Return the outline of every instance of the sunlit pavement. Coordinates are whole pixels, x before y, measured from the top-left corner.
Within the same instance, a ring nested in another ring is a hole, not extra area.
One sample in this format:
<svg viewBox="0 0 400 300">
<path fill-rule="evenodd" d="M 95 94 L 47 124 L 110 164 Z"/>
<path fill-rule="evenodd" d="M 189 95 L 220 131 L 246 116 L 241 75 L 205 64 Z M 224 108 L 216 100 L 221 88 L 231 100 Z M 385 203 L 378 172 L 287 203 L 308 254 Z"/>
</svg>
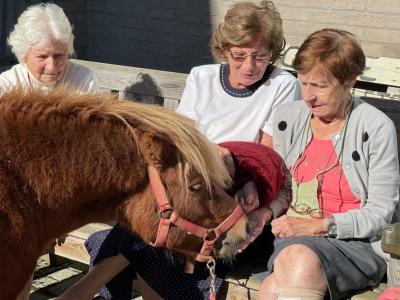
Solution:
<svg viewBox="0 0 400 300">
<path fill-rule="evenodd" d="M 82 277 L 88 270 L 88 266 L 84 264 L 66 259 L 62 258 L 57 258 L 56 264 L 55 262 L 50 263 L 49 255 L 45 255 L 39 258 L 36 272 L 35 272 L 29 299 L 32 300 L 45 300 L 54 298 L 58 296 Z M 138 300 L 142 298 L 137 290 L 132 290 L 132 299 Z M 104 298 L 97 296 L 93 299 L 100 300 Z"/>
</svg>

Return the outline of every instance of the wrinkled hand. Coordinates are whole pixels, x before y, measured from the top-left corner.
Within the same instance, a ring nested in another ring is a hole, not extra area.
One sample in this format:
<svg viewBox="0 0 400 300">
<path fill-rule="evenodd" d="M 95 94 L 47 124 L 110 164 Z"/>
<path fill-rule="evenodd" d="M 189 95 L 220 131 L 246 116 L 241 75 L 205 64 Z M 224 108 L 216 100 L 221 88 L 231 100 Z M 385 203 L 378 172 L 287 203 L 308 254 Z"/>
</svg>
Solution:
<svg viewBox="0 0 400 300">
<path fill-rule="evenodd" d="M 235 176 L 235 166 L 233 158 L 231 153 L 229 149 L 216 145 L 218 150 L 226 165 L 229 173 L 232 178 Z"/>
<path fill-rule="evenodd" d="M 271 220 L 272 216 L 272 211 L 264 206 L 253 211 L 247 215 L 252 231 L 245 243 L 241 245 L 239 249 L 238 248 L 238 253 L 240 253 L 252 242 L 261 234 L 266 223 Z"/>
<path fill-rule="evenodd" d="M 324 219 L 306 218 L 291 217 L 286 215 L 280 217 L 275 219 L 271 221 L 272 232 L 275 236 L 280 238 L 298 236 L 322 236 L 326 231 L 326 226 Z"/>
<path fill-rule="evenodd" d="M 252 230 L 249 236 L 244 244 L 242 244 L 238 250 L 239 253 L 243 251 L 249 244 L 255 240 L 258 235 L 260 235 L 263 229 L 266 222 L 270 220 L 272 216 L 272 212 L 270 209 L 263 207 L 259 208 L 260 202 L 257 187 L 254 181 L 249 181 L 236 193 L 234 197 L 238 202 L 241 206 L 243 210 L 247 215 Z"/>
<path fill-rule="evenodd" d="M 241 206 L 244 211 L 244 212 L 249 213 L 254 210 L 258 208 L 260 204 L 257 187 L 254 181 L 248 181 L 234 196 L 234 197 L 238 202 Z"/>
</svg>

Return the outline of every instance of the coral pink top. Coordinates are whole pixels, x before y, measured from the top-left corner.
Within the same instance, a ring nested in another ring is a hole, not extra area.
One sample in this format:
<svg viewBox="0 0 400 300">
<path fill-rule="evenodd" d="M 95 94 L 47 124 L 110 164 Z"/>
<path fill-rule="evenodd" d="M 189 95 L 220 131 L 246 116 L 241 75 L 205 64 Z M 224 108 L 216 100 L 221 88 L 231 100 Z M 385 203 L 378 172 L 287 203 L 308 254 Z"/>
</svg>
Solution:
<svg viewBox="0 0 400 300">
<path fill-rule="evenodd" d="M 333 168 L 330 167 L 337 161 L 337 155 L 331 140 L 321 140 L 313 138 L 305 150 L 304 157 L 298 165 L 294 172 L 294 175 L 297 183 L 308 182 L 315 178 L 316 174 L 324 170 L 329 170 L 318 175 L 319 187 L 318 198 L 320 207 L 324 212 L 324 216 L 328 217 L 332 214 L 360 208 L 360 201 L 351 191 L 349 185 L 342 168 L 339 163 Z"/>
</svg>

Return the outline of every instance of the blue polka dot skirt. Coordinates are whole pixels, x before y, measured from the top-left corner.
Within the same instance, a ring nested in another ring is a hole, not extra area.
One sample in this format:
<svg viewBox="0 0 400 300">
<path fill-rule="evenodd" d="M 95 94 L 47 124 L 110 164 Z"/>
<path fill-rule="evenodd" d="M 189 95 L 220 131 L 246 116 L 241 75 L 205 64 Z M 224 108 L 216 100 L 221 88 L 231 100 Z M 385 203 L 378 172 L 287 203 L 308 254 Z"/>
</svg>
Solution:
<svg viewBox="0 0 400 300">
<path fill-rule="evenodd" d="M 127 268 L 120 273 L 109 282 L 99 292 L 105 299 L 124 300 L 130 300 L 132 291 L 132 282 L 135 277 L 136 272 L 163 298 L 167 300 L 172 299 L 176 300 L 183 299 L 209 299 L 210 279 L 209 272 L 204 263 L 196 263 L 193 274 L 188 274 L 183 271 L 185 265 L 182 257 L 175 253 L 166 256 L 167 251 L 163 248 L 155 248 L 146 244 L 138 237 L 128 232 L 119 226 L 116 226 L 111 229 L 98 232 L 90 236 L 86 242 L 85 245 L 90 255 L 90 265 L 92 266 L 103 259 L 122 253 L 131 263 Z M 220 287 L 228 267 L 218 261 L 216 269 L 217 276 L 216 283 L 216 289 L 217 291 Z"/>
</svg>

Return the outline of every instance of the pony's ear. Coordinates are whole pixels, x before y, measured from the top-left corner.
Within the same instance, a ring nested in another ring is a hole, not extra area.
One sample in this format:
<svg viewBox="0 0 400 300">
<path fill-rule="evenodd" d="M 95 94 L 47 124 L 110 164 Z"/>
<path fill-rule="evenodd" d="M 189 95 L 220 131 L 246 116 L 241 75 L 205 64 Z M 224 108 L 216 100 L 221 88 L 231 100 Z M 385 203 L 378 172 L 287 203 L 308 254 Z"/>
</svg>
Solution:
<svg viewBox="0 0 400 300">
<path fill-rule="evenodd" d="M 140 150 L 144 158 L 149 165 L 153 165 L 160 168 L 163 167 L 167 167 L 176 163 L 176 153 L 175 155 L 176 148 L 169 142 L 161 137 L 151 133 L 144 132 L 139 138 L 139 144 Z"/>
</svg>

